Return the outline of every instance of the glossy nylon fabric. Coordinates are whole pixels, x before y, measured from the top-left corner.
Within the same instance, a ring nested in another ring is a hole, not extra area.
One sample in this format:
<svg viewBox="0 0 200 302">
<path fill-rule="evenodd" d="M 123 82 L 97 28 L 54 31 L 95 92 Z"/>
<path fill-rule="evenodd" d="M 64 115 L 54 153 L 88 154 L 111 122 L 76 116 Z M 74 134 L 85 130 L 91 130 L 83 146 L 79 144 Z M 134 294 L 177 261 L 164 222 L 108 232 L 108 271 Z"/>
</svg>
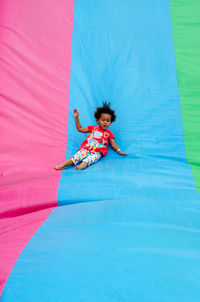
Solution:
<svg viewBox="0 0 200 302">
<path fill-rule="evenodd" d="M 83 171 L 74 171 L 72 167 L 62 172 L 57 196 L 60 207 L 55 209 L 22 252 L 6 284 L 2 297 L 3 301 L 85 301 L 90 302 L 115 301 L 199 301 L 199 279 L 200 275 L 199 248 L 199 229 L 198 208 L 200 200 L 199 193 L 196 191 L 191 169 L 186 160 L 172 33 L 169 2 L 165 1 L 115 1 L 115 7 L 111 1 L 76 1 L 74 11 L 68 130 L 67 157 L 71 156 L 77 149 L 85 136 L 76 132 L 72 112 L 73 108 L 80 110 L 80 122 L 84 125 L 94 124 L 93 110 L 105 99 L 110 101 L 117 114 L 117 120 L 111 127 L 117 142 L 123 150 L 129 152 L 128 158 L 121 157 L 112 150 L 99 162 Z"/>
</svg>

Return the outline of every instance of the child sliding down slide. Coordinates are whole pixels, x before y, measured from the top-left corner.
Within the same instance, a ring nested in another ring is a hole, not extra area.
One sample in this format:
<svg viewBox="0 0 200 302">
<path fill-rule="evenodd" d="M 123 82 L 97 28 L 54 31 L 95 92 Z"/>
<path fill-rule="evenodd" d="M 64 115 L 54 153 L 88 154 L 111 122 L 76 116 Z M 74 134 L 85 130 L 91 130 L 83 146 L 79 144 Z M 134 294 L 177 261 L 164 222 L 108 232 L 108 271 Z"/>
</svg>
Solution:
<svg viewBox="0 0 200 302">
<path fill-rule="evenodd" d="M 82 170 L 101 159 L 101 157 L 106 155 L 108 151 L 108 141 L 112 148 L 121 155 L 128 155 L 128 153 L 122 152 L 114 140 L 114 136 L 112 132 L 108 129 L 112 122 L 114 122 L 116 118 L 115 112 L 111 109 L 109 103 L 104 102 L 102 107 L 98 107 L 95 112 L 94 115 L 96 119 L 98 125 L 94 126 L 82 127 L 79 120 L 79 112 L 74 108 L 74 115 L 76 127 L 79 132 L 86 133 L 91 133 L 83 142 L 76 154 L 59 165 L 56 165 L 54 168 L 58 170 L 71 165 L 76 165 L 75 170 Z M 78 162 L 80 165 L 78 166 Z"/>
</svg>

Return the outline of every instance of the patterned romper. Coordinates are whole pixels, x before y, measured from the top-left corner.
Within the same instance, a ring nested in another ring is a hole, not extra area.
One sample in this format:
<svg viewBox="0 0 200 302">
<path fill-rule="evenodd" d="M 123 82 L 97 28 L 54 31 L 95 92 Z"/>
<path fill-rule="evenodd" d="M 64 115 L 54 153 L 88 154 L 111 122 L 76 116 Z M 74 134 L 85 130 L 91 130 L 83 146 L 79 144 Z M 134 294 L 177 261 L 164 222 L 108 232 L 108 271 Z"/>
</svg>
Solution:
<svg viewBox="0 0 200 302">
<path fill-rule="evenodd" d="M 109 139 L 113 139 L 114 137 L 113 133 L 109 130 L 103 130 L 98 126 L 88 126 L 88 131 L 89 129 L 90 134 L 84 141 L 80 147 L 77 153 L 70 158 L 73 162 L 76 165 L 82 161 L 87 163 L 88 166 L 98 161 L 101 157 L 106 155 L 108 150 L 108 141 Z"/>
</svg>

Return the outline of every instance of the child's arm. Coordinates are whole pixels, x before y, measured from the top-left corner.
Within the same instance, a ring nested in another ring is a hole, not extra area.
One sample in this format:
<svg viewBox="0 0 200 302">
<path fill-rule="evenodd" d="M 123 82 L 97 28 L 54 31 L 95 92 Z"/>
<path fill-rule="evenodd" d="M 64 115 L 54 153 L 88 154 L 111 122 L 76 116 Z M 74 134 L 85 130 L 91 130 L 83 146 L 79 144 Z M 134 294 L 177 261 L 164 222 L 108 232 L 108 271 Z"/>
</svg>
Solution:
<svg viewBox="0 0 200 302">
<path fill-rule="evenodd" d="M 79 117 L 79 113 L 76 108 L 75 110 L 74 108 L 74 112 L 73 110 L 75 121 L 76 127 L 78 131 L 83 133 L 87 133 L 89 132 L 88 127 L 82 127 L 80 123 L 79 119 L 78 115 Z"/>
<path fill-rule="evenodd" d="M 109 142 L 111 146 L 114 150 L 118 152 L 118 154 L 123 155 L 128 155 L 128 153 L 125 153 L 121 151 L 121 150 L 115 142 L 114 139 L 110 139 Z"/>
</svg>

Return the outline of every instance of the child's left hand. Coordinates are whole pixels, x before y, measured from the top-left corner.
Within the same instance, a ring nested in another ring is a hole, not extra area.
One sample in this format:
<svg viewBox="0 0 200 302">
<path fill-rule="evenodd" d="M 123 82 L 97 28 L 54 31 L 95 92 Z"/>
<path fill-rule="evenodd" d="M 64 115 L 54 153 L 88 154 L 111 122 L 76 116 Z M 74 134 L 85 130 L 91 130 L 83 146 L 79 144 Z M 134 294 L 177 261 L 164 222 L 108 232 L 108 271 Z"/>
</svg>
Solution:
<svg viewBox="0 0 200 302">
<path fill-rule="evenodd" d="M 118 154 L 123 155 L 128 155 L 128 153 L 123 152 L 120 150 L 119 149 Z"/>
</svg>

